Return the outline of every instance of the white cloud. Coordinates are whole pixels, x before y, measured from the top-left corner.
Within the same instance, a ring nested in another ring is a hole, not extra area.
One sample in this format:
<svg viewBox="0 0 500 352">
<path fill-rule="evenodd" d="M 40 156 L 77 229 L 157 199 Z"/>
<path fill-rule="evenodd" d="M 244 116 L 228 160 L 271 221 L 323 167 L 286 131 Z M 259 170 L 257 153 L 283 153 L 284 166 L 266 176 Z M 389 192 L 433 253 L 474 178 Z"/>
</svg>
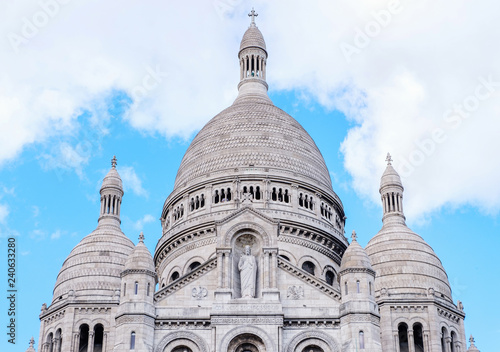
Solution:
<svg viewBox="0 0 500 352">
<path fill-rule="evenodd" d="M 473 95 L 481 77 L 500 81 L 500 51 L 498 33 L 490 25 L 497 22 L 500 4 L 491 0 L 480 5 L 464 0 L 401 2 L 398 8 L 392 1 L 375 0 L 368 2 L 323 1 L 311 2 L 292 0 L 270 2 L 260 0 L 253 3 L 260 15 L 256 20 L 266 39 L 269 53 L 268 78 L 271 89 L 299 89 L 307 99 L 315 99 L 327 108 L 342 110 L 354 123 L 342 146 L 346 168 L 353 177 L 353 185 L 358 193 L 378 203 L 378 176 L 383 172 L 385 153 L 391 151 L 397 168 L 402 168 L 437 128 L 444 129 L 447 138 L 404 178 L 406 192 L 406 211 L 409 218 L 421 216 L 445 205 L 473 204 L 493 214 L 500 209 L 500 165 L 489 155 L 500 149 L 499 86 L 489 99 L 485 99 L 457 129 L 443 118 L 445 112 Z M 133 97 L 144 87 L 147 94 L 134 102 L 125 119 L 137 129 L 166 136 L 187 136 L 234 100 L 238 78 L 237 49 L 247 23 L 248 4 L 242 1 L 197 1 L 195 6 L 190 2 L 140 2 L 117 0 L 102 2 L 72 2 L 61 6 L 45 25 L 15 51 L 7 39 L 0 43 L 3 64 L 10 69 L 0 80 L 0 162 L 12 159 L 28 144 L 67 134 L 78 128 L 77 117 L 89 109 L 96 121 L 105 113 L 106 100 L 111 91 L 123 91 Z M 41 8 L 37 2 L 2 2 L 0 6 L 1 33 L 22 33 L 24 17 L 30 20 Z M 62 144 L 60 152 L 54 154 L 78 172 L 89 160 L 77 153 L 76 146 Z M 145 195 L 142 185 L 132 180 L 128 187 L 136 194 Z M 342 43 L 353 46 L 358 50 L 346 59 Z M 151 71 L 161 71 L 155 78 Z"/>
<path fill-rule="evenodd" d="M 5 224 L 8 216 L 10 212 L 8 206 L 4 204 L 0 204 L 0 222 L 1 224 Z"/>
<path fill-rule="evenodd" d="M 121 166 L 119 169 L 119 173 L 123 183 L 124 191 L 131 190 L 135 194 L 139 196 L 147 196 L 148 194 L 146 190 L 142 186 L 142 182 L 136 173 L 133 167 L 129 166 Z"/>
<path fill-rule="evenodd" d="M 141 231 L 142 231 L 145 224 L 153 222 L 156 220 L 155 217 L 149 214 L 146 214 L 140 219 L 135 222 L 134 225 L 133 225 L 136 230 Z"/>
<path fill-rule="evenodd" d="M 57 230 L 51 234 L 50 238 L 51 240 L 55 240 L 60 238 L 62 234 L 61 230 L 57 229 L 59 230 Z"/>
</svg>

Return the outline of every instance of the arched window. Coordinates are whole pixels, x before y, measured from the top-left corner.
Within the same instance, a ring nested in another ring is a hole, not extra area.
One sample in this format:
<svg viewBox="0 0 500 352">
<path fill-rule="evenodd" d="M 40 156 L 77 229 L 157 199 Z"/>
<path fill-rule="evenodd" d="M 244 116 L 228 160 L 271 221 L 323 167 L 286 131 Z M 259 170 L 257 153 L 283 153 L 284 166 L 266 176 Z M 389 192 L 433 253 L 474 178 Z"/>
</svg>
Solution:
<svg viewBox="0 0 500 352">
<path fill-rule="evenodd" d="M 330 270 L 329 269 L 326 273 L 325 278 L 326 282 L 331 286 L 333 285 L 335 278 L 335 274 Z"/>
<path fill-rule="evenodd" d="M 123 296 L 127 295 L 126 294 L 126 283 L 124 283 L 123 292 Z"/>
<path fill-rule="evenodd" d="M 279 255 L 280 257 L 288 261 L 290 261 L 289 257 L 288 257 L 284 255 Z"/>
<path fill-rule="evenodd" d="M 200 207 L 203 208 L 205 204 L 205 201 L 204 194 L 201 195 L 200 203 Z"/>
<path fill-rule="evenodd" d="M 227 188 L 226 199 L 228 201 L 232 200 L 231 199 L 231 189 L 229 188 Z"/>
<path fill-rule="evenodd" d="M 89 326 L 86 324 L 82 324 L 79 329 L 80 336 L 79 341 L 79 346 L 77 350 L 77 351 L 82 352 L 88 352 L 88 348 Z"/>
<path fill-rule="evenodd" d="M 180 277 L 180 274 L 176 271 L 172 273 L 170 278 L 170 282 L 172 282 L 176 280 Z"/>
<path fill-rule="evenodd" d="M 55 349 L 54 347 L 55 352 L 61 352 L 62 340 L 62 333 L 61 329 L 59 329 L 56 331 L 55 338 Z"/>
<path fill-rule="evenodd" d="M 130 343 L 130 350 L 134 350 L 135 348 L 136 333 L 135 332 L 131 332 Z"/>
<path fill-rule="evenodd" d="M 217 189 L 215 192 L 214 202 L 215 204 L 219 203 L 220 199 L 219 193 Z"/>
<path fill-rule="evenodd" d="M 192 351 L 189 347 L 185 346 L 179 346 L 175 347 L 172 351 L 173 352 L 192 352 Z"/>
<path fill-rule="evenodd" d="M 400 323 L 398 327 L 398 332 L 399 342 L 400 352 L 409 352 L 408 337 L 408 326 L 404 323 Z"/>
<path fill-rule="evenodd" d="M 346 281 L 344 287 L 345 285 L 345 294 L 348 295 L 348 285 Z"/>
<path fill-rule="evenodd" d="M 255 199 L 255 200 L 259 200 L 261 199 L 260 188 L 259 186 L 256 186 Z"/>
<path fill-rule="evenodd" d="M 150 283 L 148 283 L 147 286 L 147 296 L 151 295 L 150 294 Z"/>
<path fill-rule="evenodd" d="M 360 293 L 360 282 L 358 279 L 356 282 L 357 293 Z"/>
<path fill-rule="evenodd" d="M 417 352 L 424 352 L 423 341 L 423 329 L 421 324 L 416 322 L 413 326 L 414 346 L 414 351 Z"/>
<path fill-rule="evenodd" d="M 361 349 L 365 349 L 364 333 L 363 331 L 359 331 L 359 348 Z"/>
<path fill-rule="evenodd" d="M 189 266 L 189 272 L 193 271 L 195 269 L 201 265 L 200 263 L 196 261 L 196 262 L 191 263 Z"/>
<path fill-rule="evenodd" d="M 277 195 L 276 188 L 273 188 L 272 191 L 272 195 L 271 199 L 274 201 L 278 200 L 277 199 Z"/>
<path fill-rule="evenodd" d="M 54 352 L 53 349 L 54 349 L 54 345 L 53 344 L 54 340 L 53 333 L 51 333 L 47 336 L 47 340 L 46 341 L 48 345 L 48 352 Z"/>
<path fill-rule="evenodd" d="M 442 327 L 441 332 L 441 346 L 442 352 L 447 352 L 446 345 L 446 343 L 447 331 L 445 327 Z"/>
<path fill-rule="evenodd" d="M 136 281 L 134 285 L 134 294 L 137 295 L 138 293 L 138 289 L 139 285 L 137 281 Z"/>
<path fill-rule="evenodd" d="M 315 275 L 315 265 L 313 263 L 309 261 L 305 261 L 302 265 L 302 269 L 307 272 L 311 274 L 311 275 Z"/>
<path fill-rule="evenodd" d="M 369 282 L 369 294 L 372 295 L 373 295 L 372 290 L 372 284 L 373 283 Z"/>
<path fill-rule="evenodd" d="M 97 324 L 94 328 L 94 346 L 93 350 L 96 351 L 102 351 L 103 349 L 103 344 L 104 328 L 102 324 Z"/>
<path fill-rule="evenodd" d="M 303 348 L 301 352 L 324 352 L 324 350 L 320 347 L 316 345 L 308 345 L 304 349 Z"/>
<path fill-rule="evenodd" d="M 455 344 L 457 340 L 457 337 L 455 332 L 453 331 L 452 330 L 451 335 L 450 348 L 450 352 L 456 352 Z"/>
</svg>

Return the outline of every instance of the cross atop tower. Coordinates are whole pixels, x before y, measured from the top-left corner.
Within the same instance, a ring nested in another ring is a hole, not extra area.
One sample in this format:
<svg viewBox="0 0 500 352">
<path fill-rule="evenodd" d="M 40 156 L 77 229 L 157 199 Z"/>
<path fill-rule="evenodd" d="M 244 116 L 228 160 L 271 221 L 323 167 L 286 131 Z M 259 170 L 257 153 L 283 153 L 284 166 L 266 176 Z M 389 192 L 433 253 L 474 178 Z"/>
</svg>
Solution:
<svg viewBox="0 0 500 352">
<path fill-rule="evenodd" d="M 116 168 L 117 162 L 116 156 L 115 155 L 111 161 L 112 168 Z"/>
<path fill-rule="evenodd" d="M 353 229 L 352 236 L 351 237 L 353 241 L 357 241 L 357 235 L 355 231 Z"/>
<path fill-rule="evenodd" d="M 251 24 L 255 24 L 255 17 L 259 16 L 258 15 L 255 11 L 253 7 L 252 10 L 248 15 L 248 16 L 252 18 L 251 20 Z"/>
<path fill-rule="evenodd" d="M 145 238 L 143 234 L 143 232 L 141 232 L 139 236 L 139 242 L 144 242 L 144 238 Z"/>
<path fill-rule="evenodd" d="M 387 165 L 392 165 L 392 161 L 393 161 L 391 156 L 390 153 L 387 153 L 387 155 L 386 159 Z"/>
</svg>

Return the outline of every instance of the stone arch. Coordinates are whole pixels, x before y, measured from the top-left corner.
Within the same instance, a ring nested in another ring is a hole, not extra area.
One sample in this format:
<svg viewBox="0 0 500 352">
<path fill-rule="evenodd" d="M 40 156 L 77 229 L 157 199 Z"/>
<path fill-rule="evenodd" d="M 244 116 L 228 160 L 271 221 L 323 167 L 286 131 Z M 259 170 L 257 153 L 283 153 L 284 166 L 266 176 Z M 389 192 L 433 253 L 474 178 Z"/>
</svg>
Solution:
<svg viewBox="0 0 500 352">
<path fill-rule="evenodd" d="M 234 339 L 240 335 L 254 335 L 261 339 L 265 346 L 267 352 L 277 352 L 274 342 L 270 337 L 263 329 L 253 326 L 243 326 L 234 328 L 227 333 L 223 338 L 221 342 L 219 352 L 227 352 L 230 344 Z"/>
<path fill-rule="evenodd" d="M 412 327 L 416 324 L 418 324 L 422 325 L 422 328 L 424 331 L 429 330 L 429 327 L 426 320 L 422 317 L 420 316 L 416 316 L 412 318 L 411 318 L 409 323 L 407 325 Z"/>
<path fill-rule="evenodd" d="M 298 333 L 290 342 L 286 348 L 285 352 L 301 352 L 300 348 L 304 348 L 308 345 L 316 345 L 322 348 L 326 352 L 339 352 L 340 350 L 335 340 L 329 335 L 323 332 L 310 330 Z"/>
<path fill-rule="evenodd" d="M 318 260 L 317 260 L 313 257 L 309 255 L 305 255 L 301 257 L 297 263 L 297 266 L 302 269 L 302 264 L 303 266 L 304 262 L 308 261 L 314 264 L 315 266 L 315 272 L 314 276 L 316 277 L 320 277 L 323 269 L 320 264 Z"/>
<path fill-rule="evenodd" d="M 290 251 L 286 250 L 280 248 L 279 251 L 279 255 L 284 255 L 290 259 L 290 261 L 293 265 L 297 265 L 297 260 L 295 256 Z"/>
<path fill-rule="evenodd" d="M 182 270 L 181 276 L 184 275 L 185 275 L 190 272 L 189 270 L 189 266 L 194 263 L 197 262 L 201 265 L 205 263 L 205 259 L 200 256 L 196 256 L 189 259 L 184 266 Z"/>
<path fill-rule="evenodd" d="M 177 339 L 179 343 L 175 343 L 175 345 L 171 345 L 172 349 L 183 343 L 191 343 L 196 346 L 199 352 L 209 352 L 209 349 L 205 341 L 198 335 L 192 332 L 186 331 L 179 331 L 177 332 L 169 333 L 161 340 L 155 350 L 155 352 L 164 352 L 166 347 Z"/>
<path fill-rule="evenodd" d="M 178 272 L 179 273 L 179 277 L 181 277 L 183 274 L 184 273 L 183 268 L 177 265 L 176 265 L 170 269 L 167 276 L 163 278 L 166 280 L 164 281 L 165 285 L 166 286 L 170 284 L 172 275 L 174 272 Z M 161 289 L 163 286 L 160 287 L 160 288 Z M 163 285 L 163 282 L 162 283 Z"/>
<path fill-rule="evenodd" d="M 266 247 L 270 246 L 271 242 L 271 238 L 263 228 L 259 225 L 253 222 L 244 222 L 233 226 L 223 235 L 222 242 L 225 247 L 230 247 L 232 243 L 239 234 L 244 231 L 249 232 L 258 237 L 259 237 L 262 242 L 262 246 Z"/>
</svg>

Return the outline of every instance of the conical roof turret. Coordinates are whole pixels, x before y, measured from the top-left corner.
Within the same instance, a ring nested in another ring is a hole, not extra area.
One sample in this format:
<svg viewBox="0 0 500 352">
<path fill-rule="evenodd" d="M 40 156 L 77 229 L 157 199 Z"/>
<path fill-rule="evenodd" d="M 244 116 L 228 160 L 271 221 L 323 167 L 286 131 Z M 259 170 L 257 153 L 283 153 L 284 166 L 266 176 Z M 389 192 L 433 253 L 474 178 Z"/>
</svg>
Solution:
<svg viewBox="0 0 500 352">
<path fill-rule="evenodd" d="M 342 258 L 340 270 L 340 274 L 341 272 L 347 269 L 365 269 L 370 271 L 374 273 L 368 254 L 366 252 L 357 241 L 357 236 L 354 230 L 351 237 L 352 239 L 351 243 L 345 252 Z"/>
<path fill-rule="evenodd" d="M 144 236 L 142 232 L 141 232 L 138 243 L 128 257 L 125 264 L 125 271 L 130 270 L 142 270 L 146 271 L 151 274 L 155 275 L 155 269 L 153 260 L 152 256 L 150 252 L 144 243 Z"/>
</svg>

